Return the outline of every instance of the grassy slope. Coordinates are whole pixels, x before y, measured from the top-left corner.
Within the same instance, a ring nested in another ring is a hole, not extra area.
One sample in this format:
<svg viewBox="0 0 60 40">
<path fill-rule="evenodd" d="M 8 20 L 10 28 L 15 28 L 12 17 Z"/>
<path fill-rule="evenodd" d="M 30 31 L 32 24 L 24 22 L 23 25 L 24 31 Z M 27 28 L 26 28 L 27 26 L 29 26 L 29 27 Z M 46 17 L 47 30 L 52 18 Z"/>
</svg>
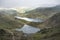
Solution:
<svg viewBox="0 0 60 40">
<path fill-rule="evenodd" d="M 14 15 L 15 16 L 19 13 L 17 11 L 13 10 L 0 10 L 0 28 L 3 28 L 12 29 L 20 27 L 23 25 L 22 23 L 17 21 L 17 20 L 14 19 Z"/>
<path fill-rule="evenodd" d="M 26 17 L 35 18 L 40 18 L 47 19 L 53 15 L 58 12 L 60 12 L 60 5 L 56 5 L 58 6 L 50 7 L 42 7 L 44 8 L 39 7 L 33 10 L 26 12 Z"/>
<path fill-rule="evenodd" d="M 45 22 L 43 23 L 44 27 L 41 31 L 37 33 L 32 36 L 33 40 L 60 40 L 60 13 L 56 13 L 55 15 L 50 18 Z M 42 26 L 41 25 L 41 27 L 42 27 Z"/>
</svg>

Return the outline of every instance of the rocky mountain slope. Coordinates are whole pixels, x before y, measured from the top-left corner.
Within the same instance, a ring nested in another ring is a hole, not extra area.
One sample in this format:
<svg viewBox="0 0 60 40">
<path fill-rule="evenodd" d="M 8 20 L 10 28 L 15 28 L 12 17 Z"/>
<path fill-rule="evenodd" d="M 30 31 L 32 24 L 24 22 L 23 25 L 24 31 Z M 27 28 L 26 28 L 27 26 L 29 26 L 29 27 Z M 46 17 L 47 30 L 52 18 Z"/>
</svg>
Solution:
<svg viewBox="0 0 60 40">
<path fill-rule="evenodd" d="M 60 40 L 60 13 L 57 13 L 54 15 L 46 21 L 44 23 L 46 29 L 50 31 L 46 31 L 48 32 L 46 36 L 44 36 L 46 37 L 42 39 L 45 40 Z"/>
<path fill-rule="evenodd" d="M 3 9 L 5 10 L 0 10 L 0 28 L 8 28 L 6 29 L 11 28 L 13 28 L 20 27 L 22 24 L 16 21 L 14 17 L 14 15 L 15 17 L 18 13 L 20 13 L 15 10 L 9 10 Z M 20 24 L 21 24 L 21 25 L 20 26 Z"/>
<path fill-rule="evenodd" d="M 42 18 L 40 17 L 44 18 L 48 18 L 55 14 L 55 13 L 60 12 L 60 5 L 57 5 L 53 7 L 39 7 L 33 10 L 26 12 L 27 13 L 27 17 L 38 18 Z"/>
<path fill-rule="evenodd" d="M 14 16 L 16 16 L 16 13 L 18 13 L 18 12 L 13 11 L 14 14 L 13 15 L 11 11 L 8 11 L 6 12 L 6 10 L 5 11 L 0 11 L 0 34 L 1 36 L 0 36 L 0 40 L 60 40 L 60 12 L 59 12 L 60 11 L 60 6 L 59 5 L 54 7 L 51 7 L 51 8 L 43 8 L 43 9 L 40 9 L 39 8 L 33 11 L 30 11 L 25 13 L 29 13 L 27 14 L 27 17 L 31 17 L 31 18 L 34 18 L 35 17 L 35 18 L 42 18 L 41 16 L 43 15 L 44 17 L 47 17 L 47 19 L 43 23 L 40 24 L 40 23 L 38 23 L 36 25 L 38 25 L 39 28 L 42 30 L 37 33 L 36 33 L 30 36 L 26 37 L 23 36 L 24 34 L 22 32 L 18 32 L 14 30 L 8 30 L 8 29 L 12 29 L 13 28 L 14 29 L 14 28 L 20 27 L 22 25 L 23 25 L 22 22 L 20 22 L 14 19 Z M 34 25 L 33 23 L 29 23 Z M 7 39 L 7 36 L 9 39 Z M 32 13 L 34 14 L 32 15 Z M 8 35 L 5 34 L 8 34 Z M 8 12 L 10 12 L 8 13 Z M 37 15 L 37 14 L 39 14 Z M 53 15 L 51 16 L 51 15 Z M 2 36 L 2 35 L 4 35 Z M 39 9 L 39 10 L 38 10 Z M 15 12 L 15 13 L 14 12 Z M 38 15 L 39 15 L 39 16 Z M 50 17 L 49 16 L 50 16 Z M 48 18 L 49 17 L 49 18 Z"/>
<path fill-rule="evenodd" d="M 40 26 L 41 31 L 31 36 L 31 39 L 36 40 L 60 40 L 60 12 L 55 14 L 54 15 L 41 24 L 40 24 L 39 28 Z M 42 26 L 41 27 L 41 25 L 42 25 Z"/>
</svg>

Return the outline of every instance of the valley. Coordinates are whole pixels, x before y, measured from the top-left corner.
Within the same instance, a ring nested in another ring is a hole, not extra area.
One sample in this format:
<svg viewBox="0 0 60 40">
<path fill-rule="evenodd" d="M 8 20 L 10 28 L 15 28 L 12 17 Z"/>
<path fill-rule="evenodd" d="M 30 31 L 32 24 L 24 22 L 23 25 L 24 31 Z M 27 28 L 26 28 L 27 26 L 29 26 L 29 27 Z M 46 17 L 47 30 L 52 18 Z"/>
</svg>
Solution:
<svg viewBox="0 0 60 40">
<path fill-rule="evenodd" d="M 50 7 L 46 7 L 42 8 L 44 7 L 40 8 L 40 7 L 33 9 L 28 9 L 30 10 L 26 9 L 27 10 L 23 9 L 16 8 L 10 9 L 4 9 L 6 8 L 2 9 L 1 7 L 0 12 L 0 40 L 60 40 L 60 5 L 56 5 L 58 6 Z"/>
</svg>

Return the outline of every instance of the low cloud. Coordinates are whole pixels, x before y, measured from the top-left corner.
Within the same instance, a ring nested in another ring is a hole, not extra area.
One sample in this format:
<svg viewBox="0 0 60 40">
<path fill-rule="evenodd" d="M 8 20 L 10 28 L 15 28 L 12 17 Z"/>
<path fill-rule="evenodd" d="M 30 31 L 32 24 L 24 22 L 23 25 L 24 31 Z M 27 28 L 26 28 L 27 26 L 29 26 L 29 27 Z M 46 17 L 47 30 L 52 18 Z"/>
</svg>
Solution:
<svg viewBox="0 0 60 40">
<path fill-rule="evenodd" d="M 52 6 L 60 4 L 60 0 L 0 0 L 0 7 L 5 7 L 9 8 L 10 7 L 24 7 L 24 6 L 28 7 L 32 7 L 45 6 Z"/>
</svg>

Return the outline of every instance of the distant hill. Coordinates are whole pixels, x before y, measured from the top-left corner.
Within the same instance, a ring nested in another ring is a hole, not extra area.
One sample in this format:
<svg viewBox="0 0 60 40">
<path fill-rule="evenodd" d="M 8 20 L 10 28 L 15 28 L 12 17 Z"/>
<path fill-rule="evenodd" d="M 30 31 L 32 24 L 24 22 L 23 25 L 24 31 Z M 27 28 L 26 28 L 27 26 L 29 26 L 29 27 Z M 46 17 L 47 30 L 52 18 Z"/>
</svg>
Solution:
<svg viewBox="0 0 60 40">
<path fill-rule="evenodd" d="M 28 11 L 33 10 L 35 8 L 25 7 L 21 7 L 17 8 L 14 8 L 20 13 L 24 13 Z"/>
<path fill-rule="evenodd" d="M 10 10 L 6 9 L 8 10 L 5 9 L 4 10 L 0 10 L 0 28 L 5 28 L 10 29 L 20 27 L 22 24 L 15 20 L 14 16 L 15 16 L 20 12 L 18 12 L 15 10 L 8 9 Z"/>
<path fill-rule="evenodd" d="M 54 14 L 58 12 L 60 12 L 60 5 L 57 5 L 53 7 L 40 7 L 30 11 L 26 12 L 27 13 L 27 17 L 34 17 L 32 18 L 36 17 L 34 18 L 39 17 L 37 18 L 44 16 L 46 18 L 50 17 Z"/>
</svg>

